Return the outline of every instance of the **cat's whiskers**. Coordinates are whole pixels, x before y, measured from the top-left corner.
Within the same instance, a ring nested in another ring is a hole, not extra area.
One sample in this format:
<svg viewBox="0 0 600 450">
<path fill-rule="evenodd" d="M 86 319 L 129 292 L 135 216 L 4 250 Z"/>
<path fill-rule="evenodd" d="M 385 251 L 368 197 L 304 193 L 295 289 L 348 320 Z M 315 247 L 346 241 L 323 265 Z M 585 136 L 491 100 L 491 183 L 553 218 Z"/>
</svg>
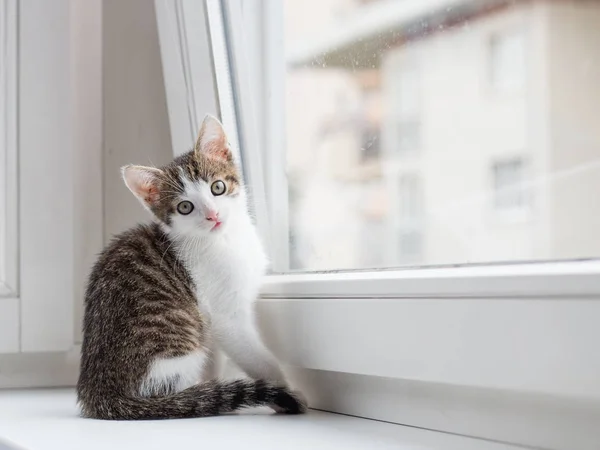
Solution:
<svg viewBox="0 0 600 450">
<path fill-rule="evenodd" d="M 162 181 L 170 187 L 181 193 L 182 191 L 182 187 L 179 185 L 173 180 L 167 177 L 164 177 Z"/>
<path fill-rule="evenodd" d="M 171 247 L 175 244 L 176 240 L 174 239 L 170 239 L 170 243 L 169 244 L 163 253 L 160 260 L 159 267 L 162 267 L 163 261 L 165 256 Z M 175 264 L 177 264 L 179 258 L 176 258 L 176 260 Z"/>
</svg>

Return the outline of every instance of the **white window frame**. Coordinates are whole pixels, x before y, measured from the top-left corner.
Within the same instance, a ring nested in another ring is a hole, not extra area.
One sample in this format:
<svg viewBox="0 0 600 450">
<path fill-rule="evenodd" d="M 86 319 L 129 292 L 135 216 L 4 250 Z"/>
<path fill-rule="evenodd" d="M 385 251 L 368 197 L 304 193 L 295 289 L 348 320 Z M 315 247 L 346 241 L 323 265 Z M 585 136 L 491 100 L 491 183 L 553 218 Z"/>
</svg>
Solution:
<svg viewBox="0 0 600 450">
<path fill-rule="evenodd" d="M 0 0 L 0 158 L 0 228 L 0 353 L 18 352 L 19 348 L 19 314 L 18 269 L 19 259 L 18 236 L 18 210 L 17 147 L 17 41 L 17 3 L 13 0 Z"/>
<path fill-rule="evenodd" d="M 598 440 L 597 426 L 576 418 L 600 418 L 600 358 L 594 344 L 600 340 L 596 317 L 600 316 L 600 260 L 519 264 L 505 264 L 331 273 L 286 273 L 267 276 L 258 305 L 259 315 L 269 345 L 287 366 L 291 379 L 307 393 L 312 407 L 427 428 L 535 446 L 575 448 Z M 223 116 L 227 107 L 235 111 L 247 180 L 264 180 L 267 196 L 253 197 L 258 205 L 268 200 L 271 214 L 257 215 L 259 227 L 271 237 L 267 242 L 275 260 L 283 254 L 277 250 L 287 244 L 287 222 L 279 212 L 288 206 L 280 198 L 285 186 L 283 158 L 280 151 L 285 140 L 283 113 L 284 77 L 283 45 L 280 38 L 282 2 L 255 0 L 243 5 L 241 1 L 207 0 L 214 61 L 219 64 L 213 37 L 227 30 L 226 48 L 235 76 L 231 78 L 235 101 L 232 107 L 229 98 L 219 105 Z M 261 153 L 275 169 L 264 174 L 260 158 Z M 261 105 L 249 106 L 256 91 L 262 94 Z M 252 14 L 243 14 L 248 3 L 258 9 Z M 264 80 L 268 80 L 269 94 L 265 95 Z M 225 75 L 217 69 L 216 80 Z M 256 66 L 246 64 L 250 58 Z M 219 22 L 225 16 L 224 28 Z"/>
<path fill-rule="evenodd" d="M 72 118 L 69 91 L 70 54 L 69 37 L 69 6 L 67 0 L 56 1 L 51 7 L 45 3 L 2 0 L 0 6 L 2 25 L 2 85 L 2 114 L 1 141 L 4 148 L 0 155 L 7 156 L 0 178 L 5 186 L 2 219 L 6 247 L 0 249 L 0 257 L 5 258 L 3 274 L 4 288 L 0 296 L 0 307 L 5 314 L 0 321 L 0 353 L 46 353 L 69 351 L 74 343 L 74 216 L 76 212 L 72 199 L 75 172 L 69 122 Z M 0 386 L 6 379 L 0 373 Z"/>
<path fill-rule="evenodd" d="M 73 2 L 69 0 L 43 1 L 0 0 L 0 157 L 4 159 L 0 165 L 0 217 L 2 233 L 0 255 L 4 262 L 0 275 L 0 387 L 73 386 L 77 378 L 79 322 L 75 312 L 81 306 L 86 274 L 102 242 L 101 65 L 101 1 Z"/>
<path fill-rule="evenodd" d="M 169 1 L 155 0 L 156 11 L 172 138 L 173 150 L 176 155 L 189 151 L 193 146 L 205 113 L 218 114 L 226 130 L 237 161 L 241 162 L 242 170 L 250 201 L 249 206 L 264 241 L 268 242 L 266 202 L 258 200 L 265 198 L 260 155 L 250 157 L 242 151 L 241 143 L 259 149 L 259 139 L 254 119 L 250 82 L 249 78 L 233 75 L 240 72 L 247 73 L 243 53 L 242 35 L 227 36 L 223 15 L 224 10 L 218 1 L 199 2 L 195 0 L 177 0 Z M 241 21 L 242 3 L 232 2 L 228 11 L 234 16 L 236 21 Z M 207 79 L 214 80 L 215 86 L 206 84 Z M 234 91 L 234 86 L 243 87 Z M 232 50 L 232 55 L 228 55 L 228 49 Z M 213 66 L 206 63 L 212 61 Z"/>
</svg>

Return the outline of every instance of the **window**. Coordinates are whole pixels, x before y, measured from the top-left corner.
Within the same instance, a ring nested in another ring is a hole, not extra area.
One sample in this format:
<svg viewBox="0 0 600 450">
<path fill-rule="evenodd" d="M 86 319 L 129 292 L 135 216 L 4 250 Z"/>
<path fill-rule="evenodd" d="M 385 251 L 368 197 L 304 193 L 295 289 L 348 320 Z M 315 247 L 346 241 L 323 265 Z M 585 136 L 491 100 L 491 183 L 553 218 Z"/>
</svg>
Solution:
<svg viewBox="0 0 600 450">
<path fill-rule="evenodd" d="M 77 378 L 77 328 L 74 318 L 82 297 L 84 280 L 90 261 L 99 250 L 97 242 L 102 239 L 102 174 L 100 90 L 101 79 L 99 26 L 100 6 L 89 2 L 75 4 L 62 0 L 54 2 L 20 2 L 16 0 L 0 0 L 0 367 L 0 388 L 67 385 Z"/>
<path fill-rule="evenodd" d="M 373 127 L 367 126 L 363 127 L 362 136 L 362 143 L 361 145 L 362 157 L 364 161 L 378 159 L 380 156 L 380 129 Z"/>
<path fill-rule="evenodd" d="M 494 207 L 497 211 L 518 210 L 528 209 L 530 201 L 525 184 L 526 183 L 525 162 L 519 158 L 515 158 L 495 163 L 492 168 L 493 172 L 494 203 Z"/>
<path fill-rule="evenodd" d="M 358 117 L 362 123 L 362 142 L 361 146 L 363 162 L 372 161 L 377 164 L 381 157 L 381 125 L 377 117 L 377 113 L 381 108 L 381 90 L 379 85 L 377 76 L 370 74 L 367 78 L 367 82 L 363 88 L 361 94 L 362 100 L 357 112 Z"/>
<path fill-rule="evenodd" d="M 517 31 L 512 31 L 494 34 L 491 39 L 490 46 L 491 80 L 492 85 L 496 90 L 505 92 L 521 90 L 524 87 L 526 76 L 525 38 L 523 32 Z"/>
<path fill-rule="evenodd" d="M 420 124 L 418 120 L 408 118 L 404 119 L 398 119 L 397 142 L 397 152 L 401 155 L 407 155 L 416 152 L 420 146 Z"/>
<path fill-rule="evenodd" d="M 415 66 L 409 62 L 402 60 L 397 71 L 392 79 L 395 86 L 396 95 L 392 100 L 389 108 L 396 111 L 398 127 L 397 132 L 397 153 L 401 156 L 405 156 L 419 151 L 421 146 L 421 113 L 419 80 L 419 76 Z"/>
<path fill-rule="evenodd" d="M 405 117 L 416 116 L 420 111 L 419 75 L 414 62 L 406 61 L 402 60 L 396 73 L 397 93 L 397 98 L 393 101 L 398 105 L 397 109 L 400 116 Z"/>
<path fill-rule="evenodd" d="M 595 238 L 600 221 L 600 208 L 587 193 L 598 191 L 600 143 L 592 117 L 597 108 L 597 80 L 600 74 L 595 43 L 600 42 L 600 5 L 579 0 L 528 2 L 418 0 L 357 2 L 340 0 L 322 1 L 317 10 L 301 0 L 280 2 L 207 0 L 212 50 L 215 57 L 217 84 L 228 77 L 230 90 L 218 97 L 223 115 L 239 114 L 235 122 L 254 209 L 266 204 L 266 214 L 256 214 L 273 260 L 273 271 L 266 279 L 257 308 L 268 342 L 288 366 L 294 382 L 308 390 L 314 408 L 541 448 L 583 448 L 597 445 L 595 425 L 579 427 L 582 417 L 593 417 L 577 400 L 583 396 L 598 408 L 600 374 L 593 345 L 600 337 L 596 321 L 600 310 L 600 241 Z M 517 24 L 545 32 L 528 35 L 533 51 L 526 65 L 541 83 L 529 87 L 517 55 L 526 45 L 496 32 Z M 536 220 L 500 228 L 486 220 L 490 205 L 500 210 L 527 207 L 536 198 Z M 490 59 L 495 88 L 521 86 L 525 94 L 491 102 L 483 86 L 490 85 Z M 366 126 L 381 130 L 381 151 L 365 159 Z M 439 416 L 439 411 L 460 403 L 461 414 Z M 214 35 L 227 36 L 225 48 L 214 46 Z M 529 148 L 527 158 L 515 157 L 514 148 Z M 381 93 L 361 102 L 364 90 Z M 495 36 L 483 53 L 482 38 Z M 400 150 L 401 135 L 410 156 Z M 339 92 L 347 94 L 340 109 Z"/>
<path fill-rule="evenodd" d="M 399 215 L 401 221 L 415 221 L 420 217 L 422 209 L 421 198 L 419 187 L 419 181 L 416 175 L 404 175 L 400 178 Z"/>
<path fill-rule="evenodd" d="M 423 229 L 422 216 L 423 206 L 422 202 L 423 198 L 419 178 L 415 175 L 402 175 L 399 184 L 398 209 L 399 224 L 398 229 L 398 260 L 410 263 L 418 263 L 421 259 L 423 240 Z"/>
<path fill-rule="evenodd" d="M 400 217 L 393 190 L 400 171 L 418 169 L 427 201 L 421 214 L 428 225 L 428 251 L 417 264 L 426 265 L 479 263 L 592 257 L 600 252 L 600 242 L 587 247 L 578 243 L 579 230 L 591 233 L 584 220 L 555 223 L 550 212 L 569 207 L 580 218 L 591 212 L 583 199 L 574 197 L 581 181 L 575 177 L 555 179 L 554 175 L 573 164 L 592 170 L 593 152 L 584 149 L 598 146 L 594 129 L 583 116 L 584 104 L 593 111 L 595 102 L 582 93 L 597 89 L 578 58 L 576 73 L 568 73 L 565 65 L 546 61 L 571 61 L 574 57 L 568 48 L 581 49 L 593 27 L 581 23 L 580 31 L 563 42 L 559 36 L 569 33 L 554 18 L 517 1 L 498 11 L 469 1 L 467 7 L 444 12 L 425 2 L 401 2 L 392 7 L 390 2 L 348 3 L 351 12 L 341 19 L 334 19 L 329 10 L 338 2 L 323 2 L 317 14 L 299 0 L 285 1 L 279 31 L 283 39 L 277 68 L 285 97 L 281 109 L 278 152 L 284 154 L 286 176 L 269 190 L 294 189 L 294 203 L 282 204 L 277 213 L 288 210 L 286 232 L 293 228 L 296 241 L 304 243 L 305 271 L 372 268 L 359 252 L 360 231 L 366 224 L 359 198 L 369 182 L 379 180 L 384 187 L 369 202 L 381 204 L 381 217 L 389 225 L 381 240 L 394 242 Z M 520 252 L 506 253 L 498 242 L 503 238 L 486 213 L 491 203 L 495 209 L 527 208 L 532 198 L 548 199 L 539 203 L 542 220 L 515 227 L 514 242 L 521 242 Z M 323 128 L 343 120 L 336 108 L 336 95 L 342 88 L 349 98 L 360 98 L 366 87 L 382 94 L 368 102 L 352 101 L 350 126 L 337 130 L 334 138 L 320 134 Z M 505 98 L 503 102 L 490 102 L 487 92 L 476 87 L 490 82 L 498 91 L 524 89 L 529 65 L 543 83 L 523 96 Z M 492 168 L 493 186 L 490 186 L 489 161 L 511 159 L 508 148 L 533 147 L 535 160 L 544 162 L 528 168 L 512 162 Z M 373 246 L 382 250 L 388 267 L 414 265 L 382 244 Z M 274 254 L 274 271 L 287 272 L 297 247 L 286 250 L 284 261 Z M 370 130 L 381 129 L 381 150 L 368 154 Z M 581 96 L 561 96 L 561 105 L 553 103 L 557 93 L 574 88 L 567 79 L 577 79 Z M 300 220 L 308 204 L 320 212 L 319 226 Z M 540 21 L 551 31 L 546 35 L 524 32 Z M 541 49 L 525 61 L 529 41 Z M 369 132 L 357 131 L 360 123 L 369 123 Z M 577 29 L 584 13 L 571 24 Z M 487 40 L 486 52 L 481 51 L 482 38 Z M 583 135 L 586 143 L 572 147 Z M 519 25 L 515 16 L 528 23 Z M 265 166 L 267 174 L 274 166 Z"/>
</svg>

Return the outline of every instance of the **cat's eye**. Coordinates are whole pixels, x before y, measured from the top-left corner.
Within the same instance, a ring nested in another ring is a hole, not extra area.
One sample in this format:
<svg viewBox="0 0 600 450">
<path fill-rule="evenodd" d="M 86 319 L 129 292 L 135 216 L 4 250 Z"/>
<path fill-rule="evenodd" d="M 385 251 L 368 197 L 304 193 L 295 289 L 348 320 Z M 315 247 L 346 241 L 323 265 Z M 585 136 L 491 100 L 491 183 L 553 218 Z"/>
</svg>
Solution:
<svg viewBox="0 0 600 450">
<path fill-rule="evenodd" d="M 194 207 L 193 203 L 189 201 L 181 201 L 177 206 L 177 210 L 180 214 L 184 215 L 188 215 L 189 214 L 193 211 Z"/>
<path fill-rule="evenodd" d="M 211 186 L 211 191 L 214 196 L 219 196 L 224 194 L 226 190 L 226 186 L 224 182 L 220 180 L 216 180 L 218 181 L 213 182 Z"/>
</svg>

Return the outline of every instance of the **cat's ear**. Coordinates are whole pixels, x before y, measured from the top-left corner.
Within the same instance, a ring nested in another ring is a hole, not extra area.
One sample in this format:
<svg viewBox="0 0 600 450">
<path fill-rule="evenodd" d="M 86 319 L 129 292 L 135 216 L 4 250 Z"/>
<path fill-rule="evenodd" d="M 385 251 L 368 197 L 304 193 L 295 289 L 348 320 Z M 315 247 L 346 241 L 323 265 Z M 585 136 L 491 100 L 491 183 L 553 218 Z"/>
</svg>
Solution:
<svg viewBox="0 0 600 450">
<path fill-rule="evenodd" d="M 144 205 L 150 207 L 159 200 L 159 184 L 160 178 L 163 173 L 160 169 L 149 167 L 132 165 L 128 165 L 121 168 L 122 175 L 125 183 L 130 190 Z"/>
<path fill-rule="evenodd" d="M 225 131 L 220 121 L 211 115 L 206 115 L 202 123 L 195 146 L 195 152 L 203 154 L 207 157 L 226 162 L 231 162 L 233 158 Z"/>
</svg>

